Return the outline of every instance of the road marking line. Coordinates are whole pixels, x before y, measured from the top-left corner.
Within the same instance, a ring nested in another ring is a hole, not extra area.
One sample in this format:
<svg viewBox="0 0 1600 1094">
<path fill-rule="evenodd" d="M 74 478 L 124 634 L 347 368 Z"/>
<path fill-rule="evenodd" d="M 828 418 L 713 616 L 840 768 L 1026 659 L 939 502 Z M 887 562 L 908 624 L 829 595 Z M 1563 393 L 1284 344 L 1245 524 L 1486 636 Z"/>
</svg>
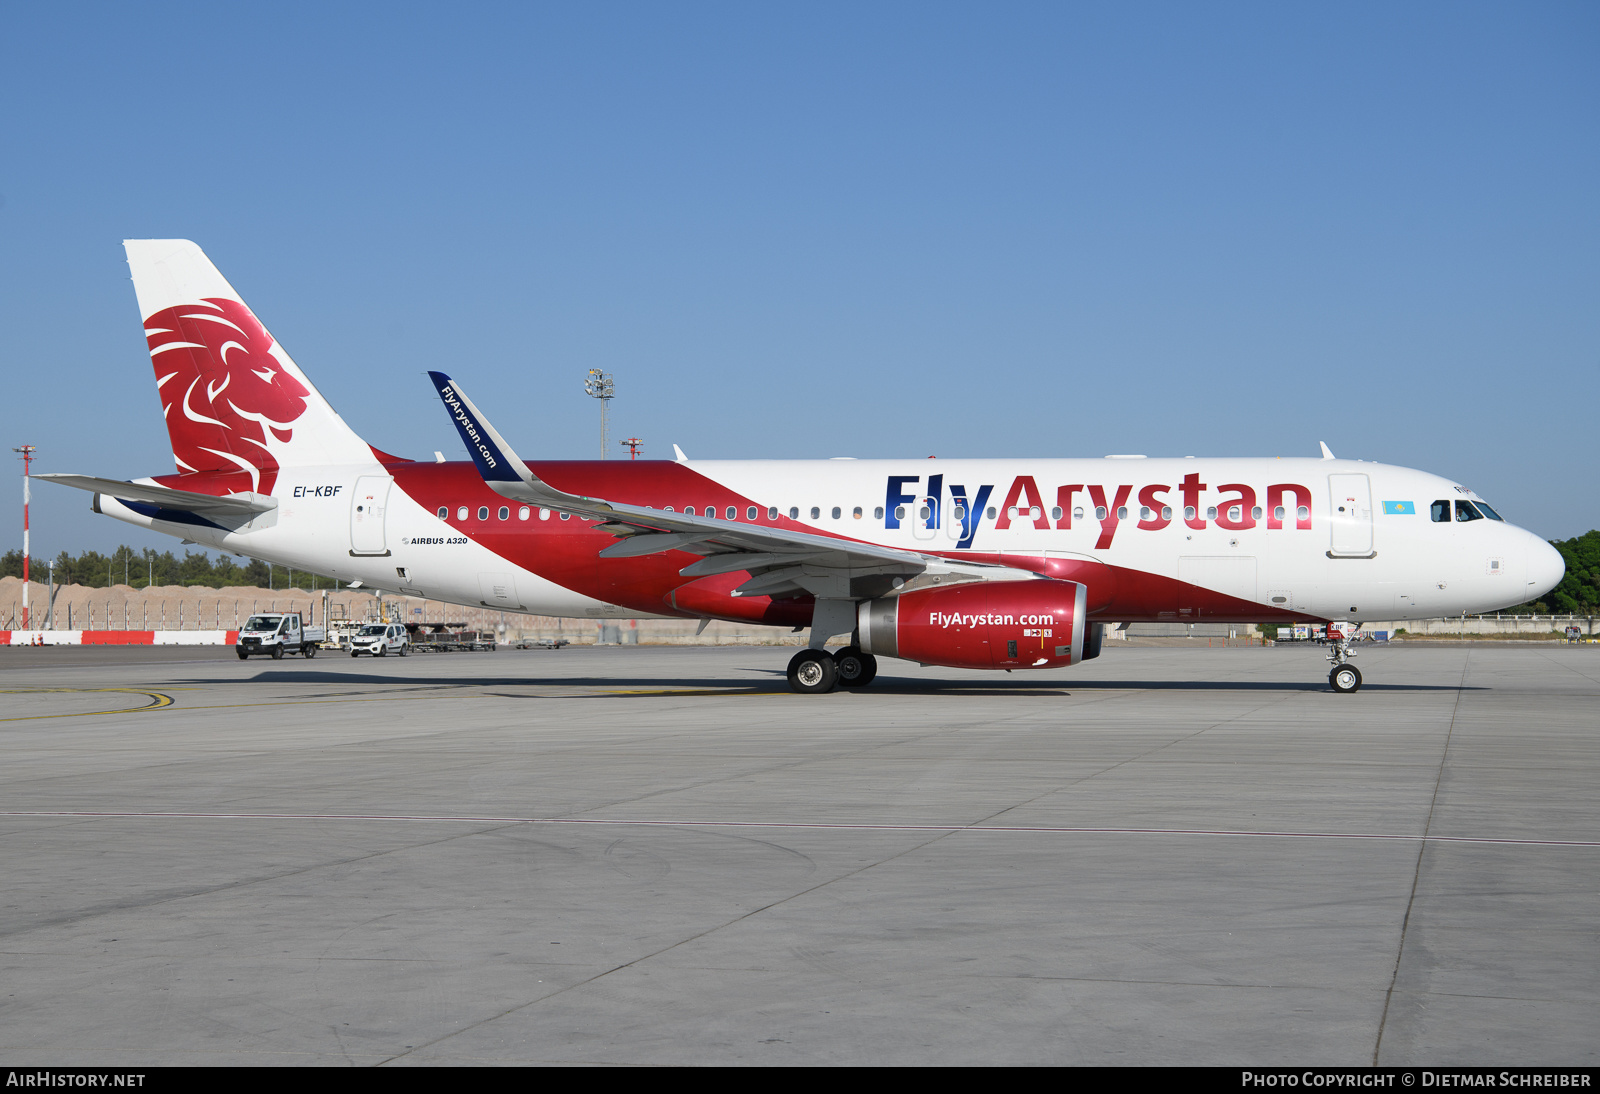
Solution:
<svg viewBox="0 0 1600 1094">
<path fill-rule="evenodd" d="M 0 718 L 0 722 L 8 722 L 57 718 L 97 716 L 111 714 L 134 713 L 170 707 L 175 702 L 172 697 L 159 692 L 135 688 L 26 688 L 22 689 L 0 689 L 0 694 L 74 694 L 119 693 L 145 695 L 153 701 L 145 706 L 103 711 L 92 711 L 23 716 Z"/>
</svg>

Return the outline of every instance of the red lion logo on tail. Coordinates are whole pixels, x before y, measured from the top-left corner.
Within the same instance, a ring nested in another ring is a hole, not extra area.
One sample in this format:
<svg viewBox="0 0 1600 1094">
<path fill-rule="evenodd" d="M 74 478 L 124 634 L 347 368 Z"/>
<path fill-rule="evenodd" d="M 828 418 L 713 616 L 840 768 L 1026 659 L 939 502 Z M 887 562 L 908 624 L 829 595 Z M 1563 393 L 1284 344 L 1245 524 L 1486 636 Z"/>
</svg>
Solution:
<svg viewBox="0 0 1600 1094">
<path fill-rule="evenodd" d="M 222 297 L 166 309 L 147 318 L 146 331 L 174 456 L 181 472 L 217 472 L 227 490 L 270 493 L 280 464 L 268 447 L 268 430 L 275 441 L 286 444 L 294 434 L 290 426 L 306 411 L 310 391 L 270 353 L 274 340 L 243 304 Z"/>
</svg>

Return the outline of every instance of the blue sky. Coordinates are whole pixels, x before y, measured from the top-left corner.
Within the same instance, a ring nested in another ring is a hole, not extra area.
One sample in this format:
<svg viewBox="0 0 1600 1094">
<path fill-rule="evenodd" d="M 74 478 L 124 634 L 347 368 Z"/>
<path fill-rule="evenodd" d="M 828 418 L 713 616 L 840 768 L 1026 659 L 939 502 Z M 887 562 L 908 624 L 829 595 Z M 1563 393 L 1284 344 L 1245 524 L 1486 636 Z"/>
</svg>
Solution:
<svg viewBox="0 0 1600 1094">
<path fill-rule="evenodd" d="M 13 5 L 0 47 L 0 363 L 13 396 L 0 406 L 4 445 L 39 444 L 39 470 L 138 476 L 172 469 L 120 239 L 175 236 L 196 239 L 349 422 L 375 445 L 402 454 L 463 453 L 422 373 L 453 372 L 529 458 L 593 457 L 599 414 L 580 386 L 592 366 L 614 372 L 613 438 L 638 434 L 657 458 L 678 442 L 695 458 L 882 456 L 1314 455 L 1322 438 L 1340 455 L 1422 467 L 1472 484 L 1513 520 L 1555 538 L 1600 526 L 1591 431 L 1600 385 L 1600 13 L 1594 4 L 920 4 Z M 85 494 L 37 487 L 34 554 L 174 542 L 87 513 Z M 21 543 L 9 502 L 0 512 L 6 548 Z"/>
</svg>

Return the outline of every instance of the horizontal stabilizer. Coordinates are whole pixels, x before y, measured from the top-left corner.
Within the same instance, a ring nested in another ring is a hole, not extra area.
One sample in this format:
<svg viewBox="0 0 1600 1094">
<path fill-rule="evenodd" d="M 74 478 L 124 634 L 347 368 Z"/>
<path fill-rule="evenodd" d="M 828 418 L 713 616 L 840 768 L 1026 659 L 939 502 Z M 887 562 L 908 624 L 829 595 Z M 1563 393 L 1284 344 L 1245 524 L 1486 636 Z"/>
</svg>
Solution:
<svg viewBox="0 0 1600 1094">
<path fill-rule="evenodd" d="M 247 518 L 277 508 L 277 500 L 270 496 L 248 492 L 221 496 L 171 489 L 160 486 L 74 474 L 38 474 L 34 478 L 128 501 L 139 501 L 178 511 L 210 515 L 239 515 Z"/>
</svg>

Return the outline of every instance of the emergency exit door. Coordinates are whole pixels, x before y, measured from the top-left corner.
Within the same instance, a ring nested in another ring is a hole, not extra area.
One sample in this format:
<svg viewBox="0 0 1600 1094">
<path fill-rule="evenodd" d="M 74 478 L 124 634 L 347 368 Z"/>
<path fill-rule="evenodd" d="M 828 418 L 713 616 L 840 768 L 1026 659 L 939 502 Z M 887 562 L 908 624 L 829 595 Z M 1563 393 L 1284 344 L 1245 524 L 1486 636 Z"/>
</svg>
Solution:
<svg viewBox="0 0 1600 1094">
<path fill-rule="evenodd" d="M 387 476 L 362 476 L 357 479 L 351 500 L 350 522 L 351 556 L 387 556 L 391 552 L 387 549 L 385 529 L 387 502 L 393 479 Z"/>
</svg>

